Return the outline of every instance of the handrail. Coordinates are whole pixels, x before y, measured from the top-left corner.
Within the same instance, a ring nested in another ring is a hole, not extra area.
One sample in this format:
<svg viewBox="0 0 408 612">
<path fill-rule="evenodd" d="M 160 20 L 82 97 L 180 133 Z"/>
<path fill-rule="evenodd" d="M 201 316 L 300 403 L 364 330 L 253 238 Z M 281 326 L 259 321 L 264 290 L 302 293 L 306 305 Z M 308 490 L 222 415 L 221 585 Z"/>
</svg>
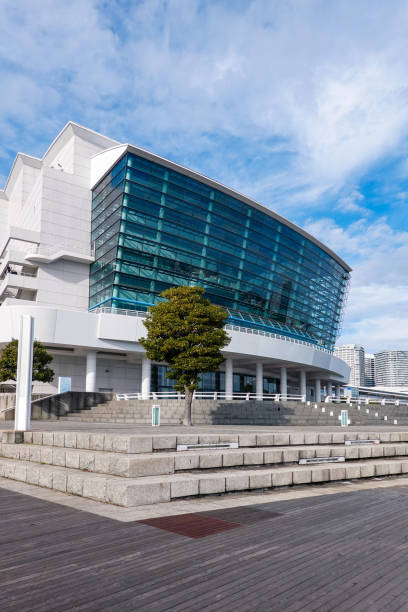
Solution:
<svg viewBox="0 0 408 612">
<path fill-rule="evenodd" d="M 266 400 L 279 402 L 280 401 L 295 401 L 306 402 L 306 396 L 302 395 L 276 394 L 239 393 L 228 394 L 224 392 L 193 392 L 193 399 L 228 400 L 239 400 L 244 401 L 257 400 L 264 401 Z M 145 395 L 140 392 L 135 393 L 130 393 L 116 394 L 116 399 L 120 401 L 137 400 L 149 400 L 172 399 L 181 400 L 185 398 L 185 394 L 180 392 L 152 392 Z"/>
<path fill-rule="evenodd" d="M 33 400 L 32 399 L 30 403 L 31 405 L 37 402 L 45 400 L 58 395 L 61 395 L 61 393 L 55 393 L 57 394 L 53 394 L 46 396 L 44 396 Z M 15 410 L 16 406 L 17 405 L 12 405 L 14 406 L 7 407 L 0 410 L 0 414 L 13 410 Z"/>
</svg>

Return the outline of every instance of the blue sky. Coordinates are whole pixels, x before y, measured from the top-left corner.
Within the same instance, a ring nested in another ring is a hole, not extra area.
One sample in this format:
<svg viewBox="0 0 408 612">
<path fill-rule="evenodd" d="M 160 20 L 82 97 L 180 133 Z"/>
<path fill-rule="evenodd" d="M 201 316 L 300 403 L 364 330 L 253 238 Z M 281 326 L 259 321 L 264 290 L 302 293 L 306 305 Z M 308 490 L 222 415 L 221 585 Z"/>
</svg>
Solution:
<svg viewBox="0 0 408 612">
<path fill-rule="evenodd" d="M 407 53 L 408 3 L 404 0 L 276 0 L 104 0 L 74 0 L 64 3 L 53 0 L 0 0 L 0 74 L 3 92 L 0 98 L 0 184 L 4 184 L 17 150 L 40 157 L 67 120 L 73 120 L 119 140 L 147 148 L 238 189 L 298 223 L 336 250 L 354 269 L 341 342 L 359 342 L 371 351 L 387 348 L 408 348 L 408 57 Z"/>
</svg>

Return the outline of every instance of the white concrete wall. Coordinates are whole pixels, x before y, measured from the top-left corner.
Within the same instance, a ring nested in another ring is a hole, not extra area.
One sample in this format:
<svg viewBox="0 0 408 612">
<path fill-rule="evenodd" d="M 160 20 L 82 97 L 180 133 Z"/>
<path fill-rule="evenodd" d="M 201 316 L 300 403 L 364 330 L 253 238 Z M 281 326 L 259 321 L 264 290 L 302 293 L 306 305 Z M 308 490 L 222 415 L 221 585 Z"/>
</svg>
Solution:
<svg viewBox="0 0 408 612">
<path fill-rule="evenodd" d="M 115 393 L 130 393 L 140 391 L 141 381 L 141 363 L 129 363 L 125 360 L 111 359 L 97 356 L 97 366 L 96 391 L 111 391 Z M 57 392 L 59 376 L 71 377 L 72 391 L 85 391 L 86 358 L 82 356 L 55 353 L 50 352 L 53 356 L 53 361 L 50 365 L 55 374 L 54 379 L 52 383 L 42 383 L 36 382 L 33 388 L 35 393 L 46 393 L 52 394 Z"/>
</svg>

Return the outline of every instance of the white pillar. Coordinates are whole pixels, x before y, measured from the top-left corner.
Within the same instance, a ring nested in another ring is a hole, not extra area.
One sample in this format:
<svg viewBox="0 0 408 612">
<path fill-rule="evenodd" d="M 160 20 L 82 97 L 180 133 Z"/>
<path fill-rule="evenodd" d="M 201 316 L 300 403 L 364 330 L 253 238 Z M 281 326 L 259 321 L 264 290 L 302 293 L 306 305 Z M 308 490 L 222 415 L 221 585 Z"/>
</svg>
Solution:
<svg viewBox="0 0 408 612">
<path fill-rule="evenodd" d="M 315 382 L 315 401 L 317 402 L 321 402 L 321 383 L 320 379 L 316 379 Z"/>
<path fill-rule="evenodd" d="M 256 366 L 256 396 L 257 400 L 262 400 L 263 396 L 263 364 L 257 361 Z"/>
<path fill-rule="evenodd" d="M 225 389 L 226 399 L 232 399 L 233 395 L 233 361 L 230 357 L 225 360 Z"/>
<path fill-rule="evenodd" d="M 327 394 L 331 399 L 333 391 L 333 386 L 331 381 L 328 381 L 327 384 Z"/>
<path fill-rule="evenodd" d="M 151 361 L 145 357 L 143 357 L 142 362 L 142 380 L 141 387 L 142 399 L 149 399 L 151 391 Z"/>
<path fill-rule="evenodd" d="M 287 368 L 283 365 L 280 369 L 280 390 L 281 400 L 285 400 L 287 396 Z"/>
<path fill-rule="evenodd" d="M 301 370 L 300 373 L 300 395 L 305 396 L 306 399 L 307 392 L 306 373 L 306 371 L 305 370 Z"/>
<path fill-rule="evenodd" d="M 17 377 L 15 420 L 14 429 L 18 431 L 25 431 L 30 429 L 31 415 L 32 370 L 33 354 L 34 328 L 34 320 L 32 316 L 28 315 L 22 315 L 20 321 L 20 328 L 18 346 Z"/>
<path fill-rule="evenodd" d="M 96 392 L 96 351 L 88 351 L 86 357 L 86 392 Z"/>
<path fill-rule="evenodd" d="M 336 399 L 339 400 L 340 400 L 341 395 L 340 394 L 340 385 L 336 385 Z"/>
</svg>

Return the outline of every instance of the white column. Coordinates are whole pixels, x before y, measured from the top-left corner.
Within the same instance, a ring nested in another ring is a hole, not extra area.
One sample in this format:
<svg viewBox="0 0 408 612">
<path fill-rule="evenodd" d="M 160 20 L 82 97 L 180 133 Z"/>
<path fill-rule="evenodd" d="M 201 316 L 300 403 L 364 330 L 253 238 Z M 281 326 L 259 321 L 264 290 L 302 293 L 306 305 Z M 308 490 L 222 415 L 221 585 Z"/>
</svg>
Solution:
<svg viewBox="0 0 408 612">
<path fill-rule="evenodd" d="M 287 368 L 283 365 L 280 369 L 280 391 L 281 399 L 285 400 L 287 396 Z"/>
<path fill-rule="evenodd" d="M 141 387 L 142 399 L 149 399 L 151 391 L 151 361 L 145 357 L 143 357 L 142 362 L 142 380 Z"/>
<path fill-rule="evenodd" d="M 315 382 L 315 401 L 317 402 L 321 402 L 321 383 L 320 379 L 316 379 Z"/>
<path fill-rule="evenodd" d="M 96 392 L 96 351 L 88 351 L 86 357 L 86 392 Z"/>
<path fill-rule="evenodd" d="M 263 364 L 257 361 L 256 366 L 256 394 L 257 400 L 262 400 L 263 394 Z"/>
<path fill-rule="evenodd" d="M 341 395 L 340 394 L 340 385 L 336 385 L 336 399 L 339 400 L 340 400 Z"/>
<path fill-rule="evenodd" d="M 233 361 L 230 357 L 225 360 L 225 389 L 226 399 L 232 399 L 233 395 Z"/>
<path fill-rule="evenodd" d="M 15 422 L 14 429 L 18 431 L 25 431 L 30 429 L 31 415 L 32 370 L 33 354 L 34 328 L 34 320 L 32 316 L 28 315 L 22 315 L 20 321 L 20 328 L 18 346 L 17 373 L 16 403 L 15 414 Z"/>
<path fill-rule="evenodd" d="M 331 381 L 328 381 L 327 384 L 327 394 L 331 399 L 333 391 L 333 386 Z"/>
<path fill-rule="evenodd" d="M 306 399 L 307 392 L 306 373 L 306 371 L 305 370 L 301 370 L 300 373 L 300 395 L 305 396 Z"/>
</svg>

